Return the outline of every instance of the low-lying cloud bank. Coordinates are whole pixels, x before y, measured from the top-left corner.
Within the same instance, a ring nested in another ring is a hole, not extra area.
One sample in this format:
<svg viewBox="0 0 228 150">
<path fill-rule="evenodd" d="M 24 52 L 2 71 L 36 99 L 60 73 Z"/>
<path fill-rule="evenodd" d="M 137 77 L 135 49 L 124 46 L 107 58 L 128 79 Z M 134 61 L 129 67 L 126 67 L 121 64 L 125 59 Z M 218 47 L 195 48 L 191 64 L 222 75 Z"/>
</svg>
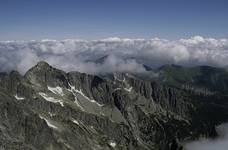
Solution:
<svg viewBox="0 0 228 150">
<path fill-rule="evenodd" d="M 228 65 L 228 39 L 223 39 L 205 38 L 200 36 L 196 36 L 188 39 L 170 40 L 156 38 L 152 39 L 129 39 L 111 38 L 99 40 L 78 40 L 72 39 L 59 41 L 55 40 L 27 41 L 0 41 L 0 71 L 4 71 L 17 70 L 24 74 L 31 66 L 36 64 L 38 61 L 42 60 L 46 61 L 52 65 L 66 71 L 72 71 L 72 70 L 89 73 L 103 73 L 117 71 L 140 72 L 145 71 L 141 63 L 145 63 L 153 66 L 157 66 L 169 63 L 189 65 L 210 65 L 223 67 Z M 104 56 L 108 56 L 108 57 L 97 64 L 97 60 Z"/>
<path fill-rule="evenodd" d="M 228 123 L 224 124 L 223 124 L 217 127 L 217 131 L 219 135 L 219 137 L 218 138 L 213 140 L 214 139 L 202 139 L 198 141 L 191 142 L 185 145 L 186 150 L 227 150 L 228 148 Z"/>
</svg>

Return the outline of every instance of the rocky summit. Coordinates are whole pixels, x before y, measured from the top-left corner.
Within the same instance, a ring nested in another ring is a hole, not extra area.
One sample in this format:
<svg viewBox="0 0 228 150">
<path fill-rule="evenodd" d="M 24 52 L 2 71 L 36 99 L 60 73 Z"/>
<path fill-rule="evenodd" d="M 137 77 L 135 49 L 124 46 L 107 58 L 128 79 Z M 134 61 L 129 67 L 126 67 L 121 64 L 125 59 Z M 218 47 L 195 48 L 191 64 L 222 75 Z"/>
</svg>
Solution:
<svg viewBox="0 0 228 150">
<path fill-rule="evenodd" d="M 202 137 L 217 137 L 215 127 L 228 120 L 228 105 L 227 101 L 228 83 L 228 73 L 226 69 L 216 68 L 205 66 L 193 67 L 191 68 L 173 65 L 168 65 L 155 69 L 147 69 L 146 73 L 137 74 L 116 72 L 111 74 L 92 75 L 76 72 L 65 72 L 55 68 L 44 62 L 40 62 L 22 75 L 15 71 L 8 73 L 0 73 L 0 149 L 3 150 L 111 150 L 182 150 L 184 142 Z"/>
</svg>

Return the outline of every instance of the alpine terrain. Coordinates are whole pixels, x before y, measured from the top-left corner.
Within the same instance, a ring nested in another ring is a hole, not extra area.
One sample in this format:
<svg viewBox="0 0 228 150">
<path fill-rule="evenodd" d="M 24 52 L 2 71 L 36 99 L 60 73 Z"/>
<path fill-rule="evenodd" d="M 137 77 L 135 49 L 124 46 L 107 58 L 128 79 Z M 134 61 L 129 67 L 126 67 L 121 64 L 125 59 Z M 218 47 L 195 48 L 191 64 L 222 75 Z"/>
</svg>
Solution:
<svg viewBox="0 0 228 150">
<path fill-rule="evenodd" d="M 184 142 L 202 137 L 216 137 L 217 133 L 215 127 L 224 122 L 228 121 L 228 71 L 225 69 L 207 66 L 185 67 L 174 65 L 165 65 L 157 69 L 153 69 L 145 64 L 146 73 L 127 73 L 117 72 L 106 74 L 92 75 L 76 72 L 65 72 L 49 65 L 48 63 L 42 61 L 22 75 L 15 71 L 0 74 L 0 149 L 5 150 L 182 150 Z"/>
</svg>

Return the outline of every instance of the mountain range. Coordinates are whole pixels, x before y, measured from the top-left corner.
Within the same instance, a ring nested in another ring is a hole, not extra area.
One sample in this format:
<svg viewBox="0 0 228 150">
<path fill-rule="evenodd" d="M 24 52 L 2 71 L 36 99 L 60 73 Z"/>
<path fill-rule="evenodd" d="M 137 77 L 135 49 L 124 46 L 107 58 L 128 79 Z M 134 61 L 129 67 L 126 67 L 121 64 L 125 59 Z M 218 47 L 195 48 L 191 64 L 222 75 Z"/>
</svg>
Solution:
<svg viewBox="0 0 228 150">
<path fill-rule="evenodd" d="M 228 120 L 228 71 L 224 68 L 218 68 L 207 66 L 186 67 L 175 65 L 165 65 L 159 68 L 154 69 L 147 65 L 143 65 L 146 71 L 142 73 L 116 72 L 105 74 L 92 75 L 78 72 L 65 72 L 49 65 L 48 63 L 41 61 L 22 75 L 16 71 L 12 71 L 8 73 L 0 73 L 0 149 L 13 150 L 121 150 L 182 150 L 184 142 L 202 137 L 216 137 L 217 133 L 215 129 L 216 126 Z M 102 62 L 105 56 L 96 62 L 98 63 Z"/>
</svg>

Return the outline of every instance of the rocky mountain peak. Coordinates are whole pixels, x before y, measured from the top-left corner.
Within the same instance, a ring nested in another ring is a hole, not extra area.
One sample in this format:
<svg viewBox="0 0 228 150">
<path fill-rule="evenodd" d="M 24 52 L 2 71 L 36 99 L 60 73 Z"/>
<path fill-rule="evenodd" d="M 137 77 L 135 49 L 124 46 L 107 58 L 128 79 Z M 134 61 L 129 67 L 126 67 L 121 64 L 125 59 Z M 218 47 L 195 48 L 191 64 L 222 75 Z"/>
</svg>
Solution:
<svg viewBox="0 0 228 150">
<path fill-rule="evenodd" d="M 44 61 L 41 61 L 36 64 L 38 65 L 36 65 L 26 72 L 25 77 L 27 79 L 32 83 L 37 86 L 42 87 L 43 85 L 47 85 L 58 86 L 56 85 L 63 86 L 67 86 L 66 75 L 66 73 L 64 71 L 54 68 L 48 64 L 48 63 Z"/>
<path fill-rule="evenodd" d="M 41 61 L 39 62 L 33 67 L 28 70 L 25 74 L 25 76 L 28 74 L 34 73 L 37 72 L 35 73 L 40 72 L 45 72 L 49 70 L 52 70 L 54 68 L 48 64 L 48 63 L 44 61 Z"/>
<path fill-rule="evenodd" d="M 36 67 L 43 68 L 47 68 L 51 67 L 47 62 L 43 61 L 39 61 L 36 66 Z"/>
</svg>

